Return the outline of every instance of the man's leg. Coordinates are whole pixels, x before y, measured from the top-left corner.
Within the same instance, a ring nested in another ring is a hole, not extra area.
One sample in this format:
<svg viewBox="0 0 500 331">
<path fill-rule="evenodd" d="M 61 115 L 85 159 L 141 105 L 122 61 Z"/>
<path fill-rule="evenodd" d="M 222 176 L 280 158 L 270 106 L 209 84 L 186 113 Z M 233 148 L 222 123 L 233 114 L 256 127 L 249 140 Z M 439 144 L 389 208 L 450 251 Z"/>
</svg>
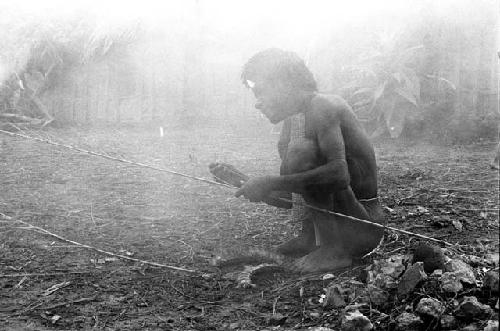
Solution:
<svg viewBox="0 0 500 331">
<path fill-rule="evenodd" d="M 345 217 L 314 211 L 314 221 L 320 229 L 320 247 L 316 250 L 305 256 L 297 260 L 294 265 L 295 270 L 302 272 L 318 272 L 338 269 L 352 265 L 353 258 L 359 257 L 367 253 L 376 247 L 383 235 L 383 230 L 375 226 L 351 220 Z M 355 197 L 351 189 L 338 193 L 335 199 L 335 211 L 346 215 L 350 215 L 362 219 L 371 220 L 370 214 Z"/>
<path fill-rule="evenodd" d="M 304 206 L 305 200 L 300 194 L 293 194 L 292 200 L 294 201 L 292 208 L 292 222 L 302 222 L 301 231 L 298 236 L 277 247 L 277 251 L 282 254 L 294 257 L 298 257 L 303 256 L 317 249 L 315 232 L 315 228 L 311 216 L 310 210 Z M 312 169 L 317 166 L 317 147 L 314 141 L 305 139 L 302 140 L 293 142 L 288 145 L 287 156 L 285 161 L 281 167 L 287 170 L 282 172 L 282 174 L 289 173 L 298 173 Z"/>
<path fill-rule="evenodd" d="M 339 229 L 339 237 L 340 241 L 347 252 L 354 257 L 360 257 L 369 252 L 377 246 L 381 239 L 384 232 L 383 228 L 342 217 L 336 216 L 337 226 Z M 334 200 L 334 210 L 340 213 L 376 223 L 381 224 L 385 223 L 383 212 L 378 199 L 367 202 L 359 202 L 350 188 L 337 193 Z"/>
<path fill-rule="evenodd" d="M 280 245 L 276 249 L 278 253 L 289 256 L 294 257 L 300 257 L 305 255 L 311 252 L 317 248 L 315 238 L 315 231 L 314 226 L 312 221 L 308 219 L 308 220 L 301 220 L 302 226 L 301 231 L 299 235 L 284 243 Z"/>
</svg>

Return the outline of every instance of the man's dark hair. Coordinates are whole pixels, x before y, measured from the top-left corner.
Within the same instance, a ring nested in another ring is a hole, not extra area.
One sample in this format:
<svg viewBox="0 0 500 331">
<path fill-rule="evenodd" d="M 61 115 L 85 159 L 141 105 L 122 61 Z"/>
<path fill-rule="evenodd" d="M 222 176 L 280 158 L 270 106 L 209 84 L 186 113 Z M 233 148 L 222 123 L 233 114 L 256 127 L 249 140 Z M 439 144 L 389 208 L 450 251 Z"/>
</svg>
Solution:
<svg viewBox="0 0 500 331">
<path fill-rule="evenodd" d="M 317 85 L 312 74 L 303 61 L 296 53 L 274 48 L 270 48 L 256 54 L 244 65 L 241 76 L 243 83 L 248 87 L 247 80 L 254 81 L 257 77 L 271 82 L 275 81 L 287 83 L 294 87 L 307 91 L 317 91 Z"/>
</svg>

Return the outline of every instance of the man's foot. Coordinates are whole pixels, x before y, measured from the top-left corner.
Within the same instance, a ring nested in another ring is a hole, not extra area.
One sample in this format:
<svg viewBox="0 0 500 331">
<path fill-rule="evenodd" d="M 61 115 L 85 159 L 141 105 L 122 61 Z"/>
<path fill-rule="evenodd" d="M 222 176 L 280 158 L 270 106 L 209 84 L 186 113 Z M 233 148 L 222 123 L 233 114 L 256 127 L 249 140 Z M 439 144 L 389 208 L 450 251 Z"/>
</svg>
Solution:
<svg viewBox="0 0 500 331">
<path fill-rule="evenodd" d="M 315 241 L 314 237 L 309 238 L 301 234 L 301 235 L 290 240 L 280 245 L 276 249 L 278 253 L 288 256 L 295 257 L 300 257 L 310 253 L 319 247 L 315 246 Z"/>
<path fill-rule="evenodd" d="M 295 261 L 292 266 L 292 270 L 302 273 L 310 273 L 330 271 L 347 267 L 352 266 L 352 258 L 345 254 L 339 254 L 339 250 L 332 247 L 324 246 Z"/>
</svg>

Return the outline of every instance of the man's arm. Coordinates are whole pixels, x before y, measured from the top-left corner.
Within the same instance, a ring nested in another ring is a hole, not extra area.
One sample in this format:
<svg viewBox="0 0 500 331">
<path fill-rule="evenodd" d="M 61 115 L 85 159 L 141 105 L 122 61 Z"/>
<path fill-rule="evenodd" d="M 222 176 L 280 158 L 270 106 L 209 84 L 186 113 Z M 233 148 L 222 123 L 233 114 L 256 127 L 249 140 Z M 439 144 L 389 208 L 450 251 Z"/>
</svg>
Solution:
<svg viewBox="0 0 500 331">
<path fill-rule="evenodd" d="M 295 174 L 276 176 L 270 176 L 251 178 L 236 192 L 236 196 L 244 195 L 251 201 L 262 201 L 268 196 L 271 191 L 282 191 L 298 193 L 307 193 L 311 186 L 316 186 L 327 192 L 331 192 L 343 190 L 349 186 L 350 180 L 345 154 L 345 147 L 340 124 L 340 112 L 333 112 L 321 111 L 317 119 L 313 119 L 318 143 L 321 156 L 326 159 L 326 163 L 314 169 Z"/>
<path fill-rule="evenodd" d="M 316 168 L 304 172 L 270 178 L 270 185 L 273 190 L 278 190 L 297 193 L 307 193 L 311 186 L 319 188 L 327 192 L 332 192 L 346 189 L 349 185 L 349 177 L 348 168 L 345 155 L 345 147 L 339 120 L 333 120 L 320 123 L 318 123 L 317 140 L 321 156 L 326 159 L 326 163 Z"/>
<path fill-rule="evenodd" d="M 291 209 L 292 207 L 292 203 L 290 202 L 292 198 L 291 194 L 289 192 L 277 191 L 273 191 L 262 201 L 266 203 L 267 204 L 276 207 L 286 209 Z M 289 201 L 286 201 L 281 199 L 285 199 Z"/>
</svg>

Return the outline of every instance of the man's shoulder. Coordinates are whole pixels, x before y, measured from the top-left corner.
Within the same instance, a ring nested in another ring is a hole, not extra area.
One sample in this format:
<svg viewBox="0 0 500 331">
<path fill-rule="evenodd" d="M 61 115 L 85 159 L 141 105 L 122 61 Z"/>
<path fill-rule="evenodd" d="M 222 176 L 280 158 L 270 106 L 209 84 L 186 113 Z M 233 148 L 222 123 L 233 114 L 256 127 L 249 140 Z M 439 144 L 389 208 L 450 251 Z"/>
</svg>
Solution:
<svg viewBox="0 0 500 331">
<path fill-rule="evenodd" d="M 338 120 L 341 115 L 350 110 L 350 107 L 346 101 L 341 97 L 336 95 L 330 94 L 316 94 L 311 101 L 311 115 L 316 118 L 322 121 L 327 120 Z"/>
</svg>

